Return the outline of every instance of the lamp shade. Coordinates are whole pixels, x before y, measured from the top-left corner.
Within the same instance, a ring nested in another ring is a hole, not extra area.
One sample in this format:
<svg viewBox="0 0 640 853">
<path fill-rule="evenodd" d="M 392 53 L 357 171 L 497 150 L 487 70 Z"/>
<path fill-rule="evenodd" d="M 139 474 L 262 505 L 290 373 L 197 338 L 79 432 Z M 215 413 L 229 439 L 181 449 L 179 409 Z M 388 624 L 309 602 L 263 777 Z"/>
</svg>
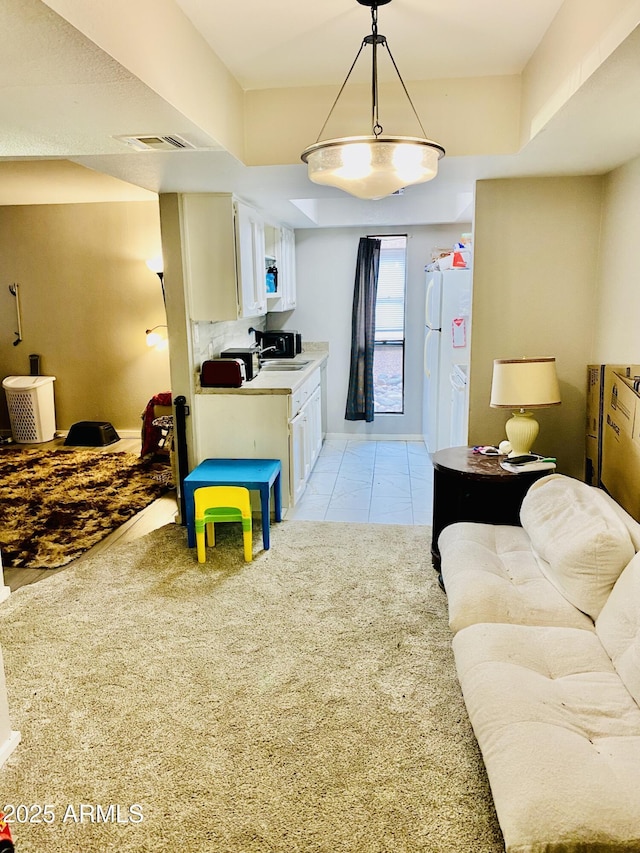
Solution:
<svg viewBox="0 0 640 853">
<path fill-rule="evenodd" d="M 360 136 L 328 140 L 312 145 L 302 153 L 302 158 L 307 164 L 309 177 L 313 182 L 337 187 L 359 198 L 372 200 L 383 198 L 406 186 L 431 180 L 437 175 L 439 159 L 444 155 L 444 149 L 436 143 L 415 137 Z"/>
<path fill-rule="evenodd" d="M 505 359 L 494 359 L 490 406 L 498 408 L 519 409 L 533 409 L 553 406 L 561 403 L 560 393 L 556 370 L 555 357 L 541 357 L 539 358 Z"/>
</svg>

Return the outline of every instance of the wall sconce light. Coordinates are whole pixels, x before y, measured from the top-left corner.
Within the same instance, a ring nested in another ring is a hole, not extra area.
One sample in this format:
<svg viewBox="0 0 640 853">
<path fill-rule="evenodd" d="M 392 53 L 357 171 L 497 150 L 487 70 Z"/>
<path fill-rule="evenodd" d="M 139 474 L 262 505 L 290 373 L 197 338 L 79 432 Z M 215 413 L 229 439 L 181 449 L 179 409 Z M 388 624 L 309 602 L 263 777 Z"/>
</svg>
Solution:
<svg viewBox="0 0 640 853">
<path fill-rule="evenodd" d="M 168 338 L 166 333 L 157 332 L 158 329 L 167 329 L 167 325 L 157 325 L 145 331 L 147 346 L 154 348 L 159 351 L 163 351 L 168 349 Z"/>
<path fill-rule="evenodd" d="M 538 358 L 506 359 L 494 359 L 490 407 L 512 409 L 512 417 L 506 422 L 506 431 L 508 440 L 512 447 L 510 457 L 529 454 L 539 431 L 539 426 L 531 411 L 525 410 L 542 408 L 559 405 L 561 401 L 554 357 L 542 357 Z"/>
<path fill-rule="evenodd" d="M 158 255 L 146 260 L 147 267 L 158 276 L 162 288 L 163 300 L 166 304 L 164 284 L 164 264 L 162 255 Z"/>
</svg>

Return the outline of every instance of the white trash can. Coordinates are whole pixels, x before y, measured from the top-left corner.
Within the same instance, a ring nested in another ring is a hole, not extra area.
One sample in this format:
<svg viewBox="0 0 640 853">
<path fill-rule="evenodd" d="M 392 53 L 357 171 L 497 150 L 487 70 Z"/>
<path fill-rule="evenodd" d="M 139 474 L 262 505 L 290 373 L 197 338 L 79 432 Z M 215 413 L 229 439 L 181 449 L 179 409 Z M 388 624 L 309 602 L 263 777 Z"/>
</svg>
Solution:
<svg viewBox="0 0 640 853">
<path fill-rule="evenodd" d="M 52 440 L 55 435 L 55 409 L 53 388 L 54 376 L 9 376 L 4 379 L 2 383 L 6 396 L 13 438 L 18 443 L 42 443 Z"/>
</svg>

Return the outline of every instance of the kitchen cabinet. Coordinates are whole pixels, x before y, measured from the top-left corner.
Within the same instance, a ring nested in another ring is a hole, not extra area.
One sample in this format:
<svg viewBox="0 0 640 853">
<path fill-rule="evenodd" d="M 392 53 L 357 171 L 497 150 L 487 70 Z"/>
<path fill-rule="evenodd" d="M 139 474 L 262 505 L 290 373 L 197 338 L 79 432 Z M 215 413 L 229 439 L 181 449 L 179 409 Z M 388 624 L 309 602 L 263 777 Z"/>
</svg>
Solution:
<svg viewBox="0 0 640 853">
<path fill-rule="evenodd" d="M 187 193 L 176 195 L 168 194 L 160 196 L 160 210 L 166 275 L 175 278 L 177 272 L 181 270 L 189 318 L 195 321 L 219 321 L 264 315 L 267 311 L 264 269 L 264 223 L 258 211 L 227 193 Z"/>
<path fill-rule="evenodd" d="M 322 420 L 321 391 L 319 385 L 311 394 L 309 398 L 290 422 L 290 458 L 291 462 L 290 479 L 290 487 L 292 495 L 292 506 L 296 503 L 302 495 L 306 487 L 307 482 L 322 446 Z"/>
<path fill-rule="evenodd" d="M 265 267 L 265 242 L 264 223 L 258 211 L 243 203 L 238 201 L 234 204 L 237 277 L 238 317 L 253 317 L 265 314 L 267 310 Z"/>
<path fill-rule="evenodd" d="M 321 448 L 323 439 L 321 367 L 317 367 L 290 393 L 250 393 L 239 389 L 234 393 L 217 392 L 196 394 L 194 401 L 194 425 L 197 438 L 193 461 L 196 465 L 208 458 L 278 458 L 282 464 L 282 504 L 284 508 L 293 507 L 303 493 Z"/>
<path fill-rule="evenodd" d="M 275 262 L 278 272 L 278 287 L 276 293 L 267 294 L 267 301 L 268 311 L 280 312 L 291 310 L 296 307 L 296 278 L 295 255 L 295 234 L 293 229 L 284 225 L 275 225 L 267 223 L 265 227 L 266 255 L 266 264 L 270 265 L 271 260 Z"/>
</svg>

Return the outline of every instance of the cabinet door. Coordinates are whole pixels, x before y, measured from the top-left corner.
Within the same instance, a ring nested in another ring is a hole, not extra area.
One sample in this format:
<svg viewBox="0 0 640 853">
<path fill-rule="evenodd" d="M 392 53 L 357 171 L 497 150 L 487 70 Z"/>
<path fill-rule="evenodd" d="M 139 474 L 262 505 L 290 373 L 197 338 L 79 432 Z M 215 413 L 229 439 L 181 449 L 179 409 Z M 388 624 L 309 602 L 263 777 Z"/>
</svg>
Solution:
<svg viewBox="0 0 640 853">
<path fill-rule="evenodd" d="M 293 229 L 283 226 L 281 230 L 280 245 L 281 258 L 280 263 L 282 270 L 283 283 L 282 284 L 282 310 L 290 310 L 296 306 L 296 279 L 295 256 L 295 235 Z"/>
<path fill-rule="evenodd" d="M 266 314 L 266 287 L 264 261 L 265 253 L 264 222 L 257 211 L 240 202 L 236 202 L 235 212 L 238 301 L 238 317 L 252 317 Z"/>
<path fill-rule="evenodd" d="M 321 390 L 319 385 L 310 396 L 297 415 L 290 421 L 290 487 L 292 506 L 296 503 L 304 492 L 308 480 L 319 454 L 322 444 L 322 421 Z"/>
<path fill-rule="evenodd" d="M 176 231 L 172 232 L 173 240 L 163 241 L 164 258 L 175 259 L 177 264 L 182 261 L 190 316 L 192 320 L 205 321 L 236 320 L 238 316 L 236 285 L 236 264 L 234 246 L 233 211 L 231 196 L 202 193 L 180 195 L 180 234 L 181 248 Z M 165 210 L 161 206 L 161 217 Z"/>
<path fill-rule="evenodd" d="M 309 467 L 309 475 L 312 471 L 321 449 L 323 440 L 322 429 L 322 405 L 321 388 L 318 386 L 309 399 L 307 406 L 308 410 L 309 454 L 310 452 Z"/>
<path fill-rule="evenodd" d="M 290 502 L 293 507 L 305 490 L 308 473 L 308 455 L 307 418 L 305 406 L 290 423 L 290 452 L 289 456 L 290 486 Z"/>
</svg>

